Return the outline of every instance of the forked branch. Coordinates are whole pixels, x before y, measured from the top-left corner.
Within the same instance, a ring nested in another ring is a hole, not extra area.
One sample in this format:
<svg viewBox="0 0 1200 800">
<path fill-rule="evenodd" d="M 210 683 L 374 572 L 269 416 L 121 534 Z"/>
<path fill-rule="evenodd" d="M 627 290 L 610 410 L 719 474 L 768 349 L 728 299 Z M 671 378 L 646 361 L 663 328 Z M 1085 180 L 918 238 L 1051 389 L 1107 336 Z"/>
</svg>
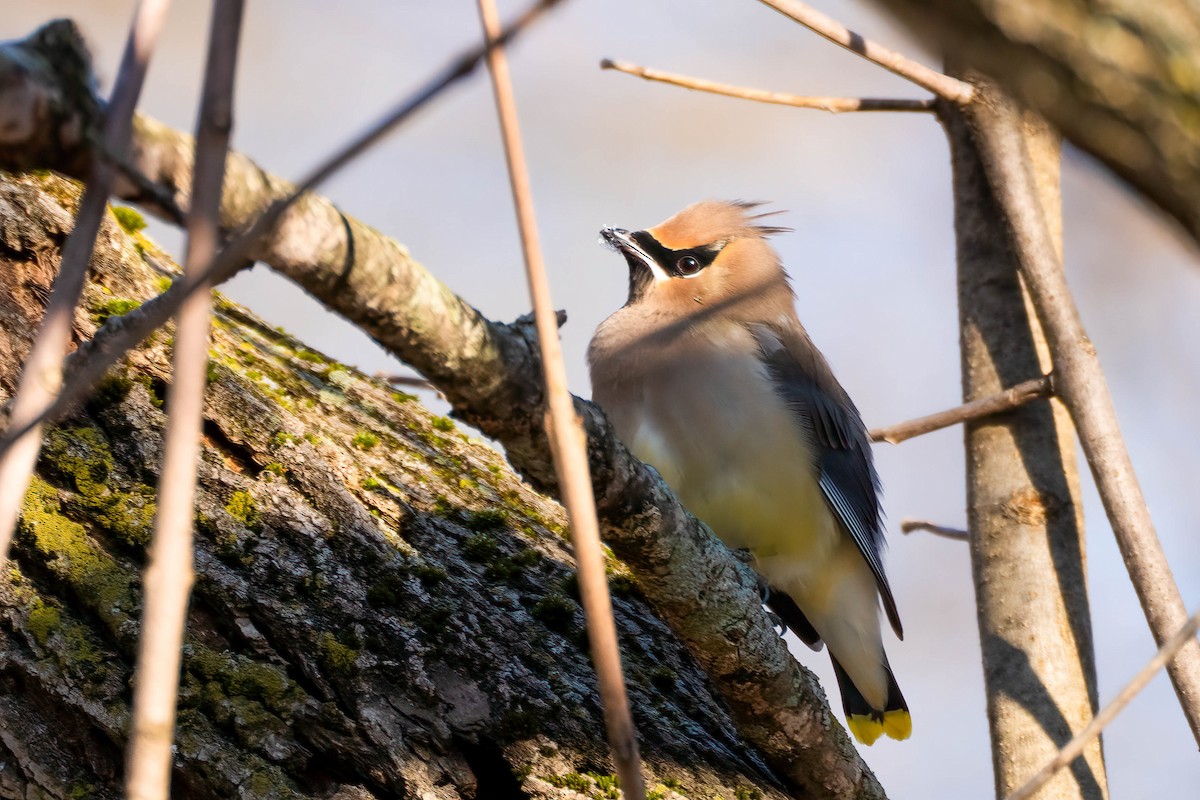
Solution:
<svg viewBox="0 0 1200 800">
<path fill-rule="evenodd" d="M 961 105 L 971 102 L 975 94 L 974 87 L 970 84 L 927 67 L 864 37 L 850 30 L 830 17 L 797 0 L 759 0 L 766 5 L 792 19 L 830 41 L 843 47 L 950 102 Z"/>
</svg>

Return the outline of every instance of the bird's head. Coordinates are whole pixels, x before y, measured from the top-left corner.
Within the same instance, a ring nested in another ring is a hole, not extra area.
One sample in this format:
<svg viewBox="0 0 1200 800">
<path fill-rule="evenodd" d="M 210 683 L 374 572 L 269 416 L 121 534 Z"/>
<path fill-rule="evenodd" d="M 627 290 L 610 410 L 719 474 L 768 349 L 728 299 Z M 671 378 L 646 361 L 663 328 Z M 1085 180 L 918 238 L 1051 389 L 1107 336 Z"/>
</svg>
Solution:
<svg viewBox="0 0 1200 800">
<path fill-rule="evenodd" d="M 623 254 L 629 266 L 629 297 L 626 305 L 648 304 L 661 313 L 688 317 L 703 309 L 732 308 L 784 302 L 789 308 L 793 299 L 778 255 L 767 241 L 767 237 L 790 229 L 762 224 L 762 219 L 772 214 L 751 214 L 757 203 L 706 200 L 693 204 L 656 226 L 635 232 L 609 226 L 601 231 L 602 242 Z"/>
</svg>

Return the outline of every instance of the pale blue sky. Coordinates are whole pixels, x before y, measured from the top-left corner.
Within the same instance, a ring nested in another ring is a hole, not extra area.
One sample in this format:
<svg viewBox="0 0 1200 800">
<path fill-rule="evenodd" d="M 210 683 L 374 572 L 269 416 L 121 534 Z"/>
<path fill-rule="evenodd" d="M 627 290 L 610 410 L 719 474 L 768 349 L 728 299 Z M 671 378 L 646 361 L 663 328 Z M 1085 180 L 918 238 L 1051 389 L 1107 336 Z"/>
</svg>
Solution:
<svg viewBox="0 0 1200 800">
<path fill-rule="evenodd" d="M 944 135 L 929 116 L 889 114 L 833 115 L 706 96 L 598 70 L 599 59 L 612 57 L 707 78 L 795 93 L 919 97 L 923 93 L 748 0 L 570 0 L 516 45 L 510 55 L 555 303 L 571 315 L 562 335 L 573 388 L 589 395 L 583 352 L 596 324 L 625 300 L 624 264 L 595 243 L 600 226 L 647 227 L 698 198 L 770 199 L 796 231 L 775 241 L 797 289 L 799 314 L 872 425 L 890 423 L 952 405 L 960 399 L 949 164 Z M 1081 311 L 1106 367 L 1119 414 L 1166 550 L 1189 607 L 1200 603 L 1200 516 L 1194 498 L 1200 463 L 1200 266 L 1192 249 L 1085 157 L 1068 152 L 1064 165 L 1067 263 Z M 480 34 L 473 2 L 258 0 L 247 5 L 234 144 L 272 172 L 294 178 Z M 529 309 L 489 86 L 480 74 L 454 90 L 325 188 L 343 209 L 405 242 L 417 259 L 490 317 L 511 320 Z M 927 536 L 901 537 L 894 531 L 888 564 L 908 639 L 888 644 L 892 664 L 913 710 L 914 735 L 907 743 L 881 742 L 863 753 L 894 799 L 984 797 L 993 793 L 970 567 L 965 546 Z M 1105 746 L 1113 797 L 1173 796 L 1181 785 L 1200 786 L 1200 758 L 1168 682 L 1162 675 L 1108 731 Z M 1091 591 L 1102 702 L 1108 699 L 1154 652 L 1151 640 L 1090 481 L 1084 477 Z M 892 527 L 909 515 L 961 526 L 965 518 L 961 432 L 955 429 L 876 451 Z M 369 371 L 396 368 L 372 343 L 261 266 L 227 286 L 227 294 L 320 349 Z M 209 4 L 177 1 L 144 94 L 143 110 L 179 128 L 192 129 Z M 50 16 L 74 16 L 90 39 L 107 89 L 133 5 L 129 0 L 4 0 L 0 36 L 19 37 Z M 822 0 L 815 4 L 861 33 L 937 64 L 869 3 Z M 833 689 L 827 657 L 799 647 L 795 653 Z M 156 226 L 158 237 L 177 252 L 179 236 Z"/>
</svg>

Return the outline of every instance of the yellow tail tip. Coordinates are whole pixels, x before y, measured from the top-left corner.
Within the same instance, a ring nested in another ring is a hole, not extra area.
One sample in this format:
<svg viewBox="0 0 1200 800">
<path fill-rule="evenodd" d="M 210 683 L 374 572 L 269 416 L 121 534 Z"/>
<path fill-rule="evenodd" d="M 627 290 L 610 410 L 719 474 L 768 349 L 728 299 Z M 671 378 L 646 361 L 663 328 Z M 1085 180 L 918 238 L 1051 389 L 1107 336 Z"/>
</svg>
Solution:
<svg viewBox="0 0 1200 800">
<path fill-rule="evenodd" d="M 884 734 L 893 739 L 902 740 L 909 738 L 912 730 L 911 716 L 907 710 L 900 709 L 886 712 L 881 721 L 869 715 L 850 715 L 847 720 L 849 729 L 856 740 L 865 745 L 871 746 Z"/>
<path fill-rule="evenodd" d="M 882 726 L 885 733 L 891 738 L 897 740 L 904 740 L 910 737 L 912 730 L 912 722 L 910 712 L 904 708 L 885 712 Z"/>
</svg>

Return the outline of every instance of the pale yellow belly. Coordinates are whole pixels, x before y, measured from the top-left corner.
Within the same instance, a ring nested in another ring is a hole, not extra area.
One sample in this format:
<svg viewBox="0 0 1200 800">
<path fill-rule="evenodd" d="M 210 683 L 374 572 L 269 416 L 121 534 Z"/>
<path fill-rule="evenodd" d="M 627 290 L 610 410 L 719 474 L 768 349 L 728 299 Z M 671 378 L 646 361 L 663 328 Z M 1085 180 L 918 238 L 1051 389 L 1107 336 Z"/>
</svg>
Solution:
<svg viewBox="0 0 1200 800">
<path fill-rule="evenodd" d="M 758 568 L 772 584 L 807 584 L 817 579 L 840 538 L 838 526 L 818 486 L 812 453 L 784 404 L 751 397 L 747 401 L 757 400 L 753 412 L 717 414 L 715 423 L 681 431 L 673 422 L 645 414 L 637 422 L 636 430 L 628 441 L 633 454 L 655 467 L 692 513 L 702 520 L 731 548 L 752 550 L 758 561 Z"/>
</svg>

